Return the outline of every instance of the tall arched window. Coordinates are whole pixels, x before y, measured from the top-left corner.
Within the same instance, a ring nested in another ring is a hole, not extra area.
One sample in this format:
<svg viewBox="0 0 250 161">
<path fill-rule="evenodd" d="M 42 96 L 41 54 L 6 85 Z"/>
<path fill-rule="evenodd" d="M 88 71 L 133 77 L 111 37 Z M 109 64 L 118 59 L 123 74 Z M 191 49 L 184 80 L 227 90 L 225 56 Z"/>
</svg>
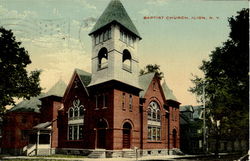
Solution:
<svg viewBox="0 0 250 161">
<path fill-rule="evenodd" d="M 99 51 L 98 56 L 98 69 L 102 69 L 108 67 L 108 52 L 106 48 L 103 48 Z"/>
<path fill-rule="evenodd" d="M 68 114 L 69 119 L 72 119 L 74 115 L 74 111 L 72 107 L 69 109 L 69 114 L 68 112 L 69 116 Z"/>
<path fill-rule="evenodd" d="M 132 69 L 131 65 L 132 63 L 131 62 L 132 58 L 130 53 L 126 48 L 123 52 L 122 62 L 123 64 L 123 69 L 127 71 L 131 72 L 131 67 Z"/>
<path fill-rule="evenodd" d="M 160 108 L 157 102 L 153 101 L 149 104 L 148 109 L 148 140 L 160 140 L 161 138 L 161 115 Z"/>
<path fill-rule="evenodd" d="M 81 103 L 79 99 L 77 99 L 72 102 L 73 106 L 69 108 L 68 113 L 68 140 L 82 140 L 83 138 L 83 133 L 84 115 L 84 107 Z"/>
</svg>

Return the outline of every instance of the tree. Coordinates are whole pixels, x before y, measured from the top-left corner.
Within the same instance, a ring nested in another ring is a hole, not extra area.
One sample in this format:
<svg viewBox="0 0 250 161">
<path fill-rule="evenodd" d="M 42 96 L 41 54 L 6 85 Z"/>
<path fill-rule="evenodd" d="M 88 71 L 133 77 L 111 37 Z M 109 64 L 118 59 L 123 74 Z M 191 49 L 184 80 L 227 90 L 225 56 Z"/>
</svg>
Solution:
<svg viewBox="0 0 250 161">
<path fill-rule="evenodd" d="M 26 69 L 27 65 L 31 63 L 28 53 L 24 48 L 20 46 L 22 42 L 17 42 L 11 30 L 7 30 L 0 26 L 0 114 L 4 113 L 6 105 L 15 105 L 14 98 L 24 98 L 28 99 L 31 97 L 36 96 L 40 94 L 41 88 L 39 84 L 40 78 L 39 80 L 40 71 L 31 71 L 29 74 Z"/>
<path fill-rule="evenodd" d="M 155 65 L 151 64 L 147 64 L 145 68 L 140 70 L 140 75 L 147 74 L 147 73 L 151 73 L 155 72 L 157 77 L 161 80 L 164 76 L 163 72 L 160 71 L 160 65 L 154 64 Z"/>
<path fill-rule="evenodd" d="M 216 153 L 218 153 L 218 147 L 219 139 L 226 136 L 232 139 L 248 140 L 248 130 L 249 126 L 248 124 L 249 118 L 248 114 L 249 84 L 249 47 L 248 42 L 249 28 L 249 9 L 242 9 L 237 16 L 228 18 L 230 28 L 229 39 L 224 42 L 222 46 L 216 48 L 211 54 L 208 61 L 203 61 L 200 70 L 202 70 L 204 74 L 204 78 L 196 76 L 191 80 L 194 84 L 189 90 L 198 96 L 202 96 L 202 86 L 205 85 L 206 91 L 205 98 L 206 96 L 206 107 L 208 107 L 210 111 L 209 113 L 210 117 L 213 121 L 209 123 L 213 126 L 210 134 L 216 137 Z"/>
</svg>

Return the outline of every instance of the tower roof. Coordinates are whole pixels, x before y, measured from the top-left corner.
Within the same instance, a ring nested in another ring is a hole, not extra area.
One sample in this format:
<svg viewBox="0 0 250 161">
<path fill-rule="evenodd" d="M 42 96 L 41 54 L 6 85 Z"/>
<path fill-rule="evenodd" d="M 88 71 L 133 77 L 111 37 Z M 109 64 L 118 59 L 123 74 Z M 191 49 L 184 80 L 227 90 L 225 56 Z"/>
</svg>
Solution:
<svg viewBox="0 0 250 161">
<path fill-rule="evenodd" d="M 90 35 L 97 31 L 98 30 L 114 22 L 116 22 L 130 31 L 140 38 L 141 38 L 140 35 L 132 21 L 126 11 L 120 0 L 111 0 L 111 1 L 107 7 L 97 21 L 93 28 L 89 34 Z"/>
</svg>

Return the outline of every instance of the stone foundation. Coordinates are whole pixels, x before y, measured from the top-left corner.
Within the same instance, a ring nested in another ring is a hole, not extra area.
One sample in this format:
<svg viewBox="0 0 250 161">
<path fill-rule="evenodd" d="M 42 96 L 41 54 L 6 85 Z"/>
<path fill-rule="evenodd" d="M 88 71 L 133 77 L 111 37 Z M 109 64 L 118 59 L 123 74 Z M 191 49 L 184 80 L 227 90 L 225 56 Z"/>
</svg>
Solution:
<svg viewBox="0 0 250 161">
<path fill-rule="evenodd" d="M 64 154 L 77 155 L 88 156 L 92 158 L 117 158 L 121 157 L 126 158 L 135 158 L 136 156 L 136 151 L 133 149 L 114 150 L 96 149 L 78 149 L 68 148 L 64 148 L 62 149 L 55 149 L 55 152 L 58 154 Z M 163 149 L 143 149 L 145 150 L 138 149 L 137 152 L 137 157 L 146 156 L 161 156 L 174 154 L 173 150 Z"/>
</svg>

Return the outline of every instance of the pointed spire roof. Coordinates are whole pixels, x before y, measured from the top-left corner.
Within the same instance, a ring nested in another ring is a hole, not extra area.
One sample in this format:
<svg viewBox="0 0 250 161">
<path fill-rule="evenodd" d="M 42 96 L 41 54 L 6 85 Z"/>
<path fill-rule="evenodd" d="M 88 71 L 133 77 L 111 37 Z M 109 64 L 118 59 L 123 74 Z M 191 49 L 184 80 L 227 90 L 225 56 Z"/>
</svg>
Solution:
<svg viewBox="0 0 250 161">
<path fill-rule="evenodd" d="M 97 21 L 93 28 L 89 34 L 90 35 L 97 31 L 105 26 L 114 22 L 116 22 L 124 27 L 137 36 L 141 39 L 140 35 L 132 21 L 126 11 L 120 0 L 111 0 L 111 1 L 107 7 Z"/>
<path fill-rule="evenodd" d="M 65 82 L 64 81 L 60 79 L 57 83 L 56 81 L 56 84 L 51 87 L 51 89 L 45 94 L 48 96 L 52 95 L 61 97 L 63 96 L 67 86 Z"/>
</svg>

